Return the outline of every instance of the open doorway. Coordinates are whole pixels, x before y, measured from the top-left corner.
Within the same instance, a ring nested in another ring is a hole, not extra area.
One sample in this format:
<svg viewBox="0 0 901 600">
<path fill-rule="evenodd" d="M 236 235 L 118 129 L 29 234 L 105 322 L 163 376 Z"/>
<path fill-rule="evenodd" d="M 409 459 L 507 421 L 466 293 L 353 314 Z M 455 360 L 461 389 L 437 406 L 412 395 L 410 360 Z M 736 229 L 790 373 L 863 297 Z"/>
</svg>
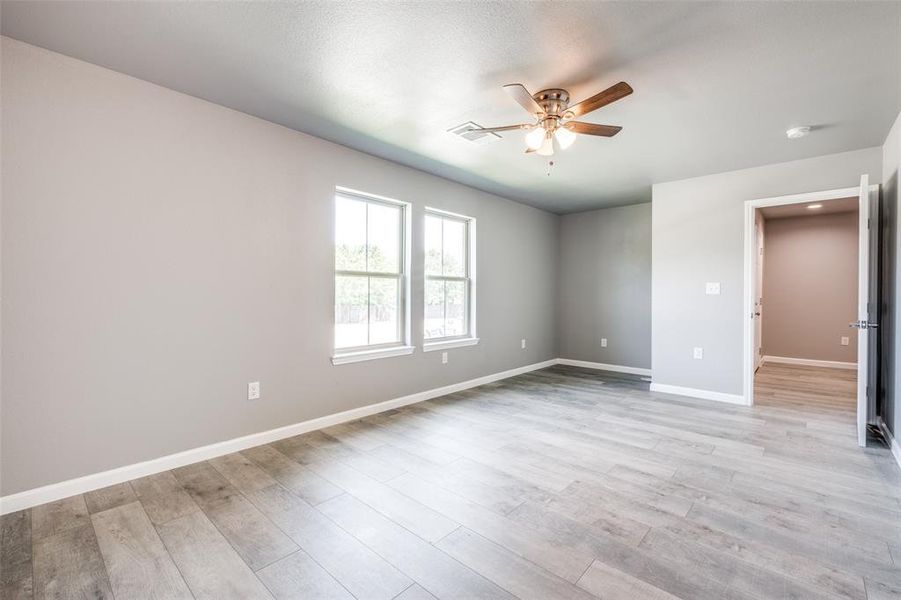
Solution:
<svg viewBox="0 0 901 600">
<path fill-rule="evenodd" d="M 847 198 L 756 208 L 754 217 L 757 242 L 755 317 L 755 351 L 754 400 L 757 405 L 811 410 L 839 424 L 855 420 L 856 406 L 858 335 L 848 325 L 857 319 L 859 253 L 859 204 L 857 195 Z"/>
<path fill-rule="evenodd" d="M 878 337 L 876 313 L 878 309 L 878 185 L 870 186 L 866 174 L 858 187 L 747 201 L 745 205 L 745 343 L 745 399 L 748 404 L 803 403 L 821 404 L 822 410 L 834 410 L 856 426 L 858 445 L 865 446 L 867 426 L 874 418 L 878 373 Z"/>
</svg>

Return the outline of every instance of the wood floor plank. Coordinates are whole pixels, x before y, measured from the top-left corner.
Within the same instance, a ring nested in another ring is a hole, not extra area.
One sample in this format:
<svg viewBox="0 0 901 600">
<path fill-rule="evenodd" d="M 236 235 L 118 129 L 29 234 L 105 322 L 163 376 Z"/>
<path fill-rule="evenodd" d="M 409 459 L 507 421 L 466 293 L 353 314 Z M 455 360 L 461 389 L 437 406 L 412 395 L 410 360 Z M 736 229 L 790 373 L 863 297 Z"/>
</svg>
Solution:
<svg viewBox="0 0 901 600">
<path fill-rule="evenodd" d="M 732 589 L 746 592 L 753 597 L 768 598 L 823 600 L 840 598 L 839 596 L 829 593 L 822 589 L 806 585 L 788 576 L 771 571 L 730 555 L 680 537 L 663 529 L 653 529 L 642 541 L 640 547 L 644 551 L 657 556 L 667 556 L 671 562 L 678 564 L 684 571 L 694 573 L 700 572 L 711 573 L 718 582 L 725 583 Z"/>
<path fill-rule="evenodd" d="M 866 594 L 862 578 L 848 571 L 816 561 L 803 554 L 785 551 L 777 546 L 746 538 L 739 538 L 715 529 L 700 525 L 687 520 L 675 520 L 657 529 L 672 533 L 680 539 L 693 542 L 760 567 L 795 579 L 829 594 L 853 600 L 865 600 Z"/>
<path fill-rule="evenodd" d="M 77 495 L 31 508 L 32 522 L 32 538 L 37 540 L 57 534 L 68 529 L 79 528 L 90 524 L 89 515 L 83 495 Z"/>
<path fill-rule="evenodd" d="M 274 479 L 253 462 L 239 452 L 214 458 L 208 462 L 218 471 L 238 490 L 244 494 L 268 487 L 276 483 Z"/>
<path fill-rule="evenodd" d="M 411 475 L 407 474 L 389 482 L 395 489 L 452 518 L 467 528 L 527 559 L 568 581 L 575 582 L 593 560 L 593 554 L 589 551 L 581 551 L 565 544 L 560 544 L 536 530 L 533 523 L 522 523 L 473 503 L 451 491 Z"/>
<path fill-rule="evenodd" d="M 512 595 L 416 536 L 349 495 L 343 495 L 319 505 L 320 510 L 340 526 L 411 577 L 420 585 L 439 598 L 512 599 Z"/>
<path fill-rule="evenodd" d="M 498 585 L 517 597 L 526 600 L 547 600 L 554 599 L 577 600 L 592 600 L 592 595 L 532 563 L 464 528 L 460 528 L 437 543 L 436 546 L 470 568 Z"/>
<path fill-rule="evenodd" d="M 265 445 L 249 449 L 242 452 L 247 458 L 253 461 L 283 486 L 310 503 L 314 505 L 344 493 L 342 489 L 326 480 L 311 470 L 292 460 L 271 446 Z"/>
<path fill-rule="evenodd" d="M 112 589 L 117 598 L 155 598 L 188 599 L 193 597 L 138 500 L 91 515 L 100 550 L 107 568 Z"/>
<path fill-rule="evenodd" d="M 131 481 L 131 485 L 149 518 L 156 526 L 173 519 L 184 516 L 200 509 L 178 482 L 172 472 L 163 472 Z"/>
<path fill-rule="evenodd" d="M 437 600 L 434 595 L 431 594 L 426 590 L 417 584 L 413 584 L 393 600 Z"/>
<path fill-rule="evenodd" d="M 132 502 L 137 500 L 129 481 L 89 492 L 84 495 L 85 500 L 89 513 L 96 513 Z"/>
<path fill-rule="evenodd" d="M 33 593 L 32 560 L 32 533 L 31 510 L 20 510 L 0 517 L 0 598 L 25 600 L 32 597 Z"/>
<path fill-rule="evenodd" d="M 225 598 L 258 599 L 272 599 L 271 595 L 223 536 L 202 512 L 196 511 L 158 526 L 159 535 L 195 597 L 199 599 L 221 600 Z"/>
<path fill-rule="evenodd" d="M 634 600 L 640 598 L 644 600 L 680 600 L 679 598 L 643 581 L 604 564 L 596 560 L 579 580 L 579 585 L 599 598 L 606 600 Z"/>
<path fill-rule="evenodd" d="M 204 509 L 206 514 L 252 569 L 256 570 L 264 567 L 296 551 L 299 547 L 268 519 L 248 500 L 241 496 L 234 496 L 227 501 Z"/>
<path fill-rule="evenodd" d="M 519 495 L 521 491 L 504 486 L 500 486 L 471 478 L 451 468 L 441 468 L 449 465 L 437 465 L 420 459 L 401 449 L 388 445 L 384 445 L 371 452 L 382 460 L 395 464 L 418 477 L 450 490 L 480 505 L 502 514 L 509 512 L 522 502 L 523 498 Z"/>
<path fill-rule="evenodd" d="M 257 507 L 293 539 L 296 543 L 341 584 L 357 597 L 375 600 L 390 600 L 414 582 L 398 569 L 363 544 L 307 503 L 280 486 L 276 485 L 253 493 L 249 497 Z"/>
<path fill-rule="evenodd" d="M 274 447 L 291 458 L 305 465 L 313 461 L 324 462 L 335 461 L 345 463 L 363 473 L 379 481 L 383 482 L 400 475 L 403 471 L 368 454 L 350 446 L 333 437 L 315 431 L 303 435 L 273 443 Z"/>
<path fill-rule="evenodd" d="M 866 582 L 866 587 L 868 600 L 897 600 L 901 599 L 901 587 L 877 582 L 867 579 Z"/>
<path fill-rule="evenodd" d="M 176 469 L 176 476 L 183 484 L 186 490 L 218 529 L 253 570 L 258 570 L 296 551 L 298 547 L 286 534 L 260 512 L 245 496 L 240 493 L 213 467 L 206 462 Z"/>
<path fill-rule="evenodd" d="M 258 571 L 257 575 L 277 600 L 284 599 L 307 598 L 321 600 L 351 600 L 355 598 L 304 551 L 298 551 Z"/>
<path fill-rule="evenodd" d="M 344 464 L 335 462 L 321 463 L 312 463 L 311 468 L 320 475 L 386 516 L 390 519 L 429 542 L 437 541 L 460 526 L 457 522 L 415 501 L 384 484 L 363 474 Z"/>
<path fill-rule="evenodd" d="M 86 599 L 96 600 L 113 598 L 107 574 L 90 521 L 86 518 L 77 520 L 84 524 L 74 527 L 58 527 L 58 533 L 46 535 L 34 540 L 33 557 L 34 563 L 34 598 L 39 599 Z M 59 517 L 60 513 L 56 512 L 53 517 Z"/>
<path fill-rule="evenodd" d="M 723 531 L 742 539 L 749 539 L 762 543 L 775 544 L 789 552 L 799 553 L 825 565 L 838 569 L 847 570 L 880 583 L 901 587 L 901 572 L 891 563 L 887 561 L 875 560 L 826 537 L 812 539 L 796 535 L 793 531 L 765 525 L 737 514 L 700 505 L 692 508 L 688 516 L 690 520 L 711 528 Z"/>
<path fill-rule="evenodd" d="M 240 495 L 237 489 L 206 461 L 174 469 L 172 472 L 178 482 L 198 506 L 202 509 L 211 507 L 229 500 Z"/>
</svg>

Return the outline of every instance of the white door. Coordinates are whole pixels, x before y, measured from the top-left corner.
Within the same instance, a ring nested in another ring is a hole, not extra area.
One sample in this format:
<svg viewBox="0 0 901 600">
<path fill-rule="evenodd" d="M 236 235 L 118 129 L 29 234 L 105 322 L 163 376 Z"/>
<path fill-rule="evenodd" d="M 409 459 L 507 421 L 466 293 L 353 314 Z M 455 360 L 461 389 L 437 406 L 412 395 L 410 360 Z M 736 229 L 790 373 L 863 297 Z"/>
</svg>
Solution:
<svg viewBox="0 0 901 600">
<path fill-rule="evenodd" d="M 859 253 L 857 322 L 853 324 L 858 330 L 857 399 L 857 425 L 859 446 L 866 446 L 866 439 L 869 403 L 868 398 L 870 371 L 870 361 L 876 361 L 877 357 L 873 355 L 873 349 L 868 342 L 872 331 L 877 326 L 870 318 L 870 263 L 871 235 L 876 235 L 877 229 L 875 222 L 871 228 L 871 204 L 868 175 L 861 176 L 859 195 Z"/>
<path fill-rule="evenodd" d="M 755 233 L 756 261 L 754 311 L 754 316 L 755 322 L 754 327 L 755 347 L 754 366 L 755 370 L 759 368 L 762 357 L 762 328 L 763 306 L 762 294 L 763 290 L 764 248 L 764 221 L 759 209 L 755 209 Z"/>
</svg>

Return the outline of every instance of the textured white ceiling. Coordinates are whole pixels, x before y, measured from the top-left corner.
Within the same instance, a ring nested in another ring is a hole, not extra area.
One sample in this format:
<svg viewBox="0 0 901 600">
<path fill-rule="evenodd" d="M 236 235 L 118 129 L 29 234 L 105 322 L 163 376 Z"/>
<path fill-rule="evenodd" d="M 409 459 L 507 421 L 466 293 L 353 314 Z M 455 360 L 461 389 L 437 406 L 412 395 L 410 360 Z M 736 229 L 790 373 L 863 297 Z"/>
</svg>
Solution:
<svg viewBox="0 0 901 600">
<path fill-rule="evenodd" d="M 258 116 L 271 121 L 559 213 L 649 200 L 652 183 L 878 145 L 901 107 L 901 2 L 734 2 L 299 2 L 295 3 L 139 2 L 28 1 L 2 2 L 2 33 L 16 38 Z M 584 119 L 625 127 L 614 139 L 580 137 L 571 149 L 558 155 L 550 176 L 541 157 L 523 155 L 522 132 L 505 133 L 502 140 L 482 147 L 454 137 L 446 129 L 472 119 L 485 127 L 520 122 L 525 112 L 502 92 L 501 85 L 521 81 L 531 90 L 564 86 L 578 101 L 622 79 L 630 83 L 636 93 Z M 800 123 L 815 126 L 809 137 L 790 142 L 783 131 Z"/>
</svg>

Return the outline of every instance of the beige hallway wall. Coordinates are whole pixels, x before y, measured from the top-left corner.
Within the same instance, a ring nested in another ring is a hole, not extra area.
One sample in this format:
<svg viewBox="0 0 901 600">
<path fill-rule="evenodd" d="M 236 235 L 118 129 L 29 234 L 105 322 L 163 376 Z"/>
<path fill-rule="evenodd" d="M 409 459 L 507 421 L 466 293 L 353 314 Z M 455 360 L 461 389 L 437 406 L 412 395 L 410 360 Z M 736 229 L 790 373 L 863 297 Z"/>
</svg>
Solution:
<svg viewBox="0 0 901 600">
<path fill-rule="evenodd" d="M 856 332 L 847 325 L 856 319 L 858 254 L 858 220 L 856 212 L 840 213 L 766 220 L 764 251 L 762 343 L 763 355 L 856 363 L 857 350 Z M 840 342 L 842 336 L 849 337 L 849 345 L 843 346 Z"/>
</svg>

